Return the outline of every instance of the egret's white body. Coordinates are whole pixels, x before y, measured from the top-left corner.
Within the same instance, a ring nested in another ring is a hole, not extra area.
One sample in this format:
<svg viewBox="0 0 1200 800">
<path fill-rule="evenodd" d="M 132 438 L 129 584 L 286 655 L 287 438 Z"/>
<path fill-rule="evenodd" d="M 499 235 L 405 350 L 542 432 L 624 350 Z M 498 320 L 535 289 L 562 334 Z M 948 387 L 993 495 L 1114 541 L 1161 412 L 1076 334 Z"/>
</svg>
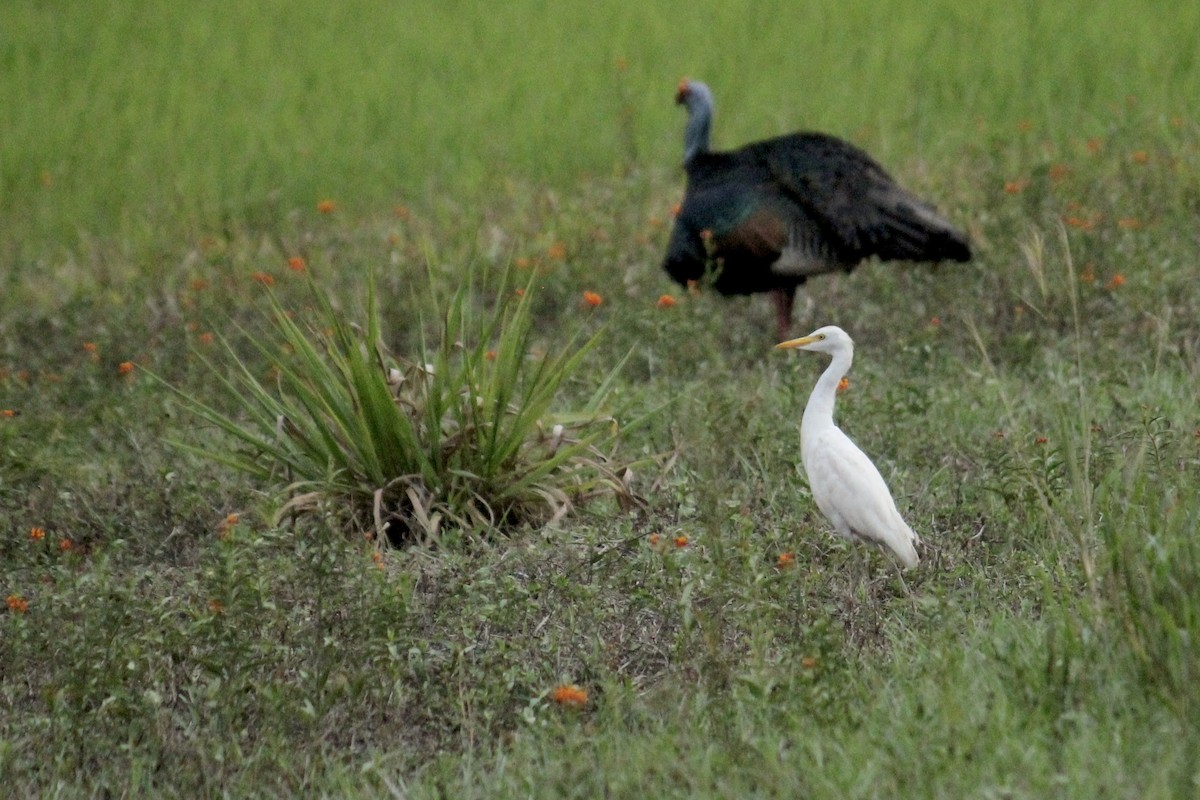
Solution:
<svg viewBox="0 0 1200 800">
<path fill-rule="evenodd" d="M 833 360 L 818 380 L 804 411 L 801 427 L 801 455 L 812 493 L 818 507 L 840 535 L 882 545 L 891 551 L 906 569 L 914 567 L 920 562 L 915 546 L 920 540 L 900 515 L 888 487 L 874 464 L 834 422 L 833 415 L 838 384 L 849 370 L 853 360 L 853 341 L 840 327 L 825 326 L 804 337 L 780 343 L 777 348 L 795 348 L 831 354 Z"/>
</svg>

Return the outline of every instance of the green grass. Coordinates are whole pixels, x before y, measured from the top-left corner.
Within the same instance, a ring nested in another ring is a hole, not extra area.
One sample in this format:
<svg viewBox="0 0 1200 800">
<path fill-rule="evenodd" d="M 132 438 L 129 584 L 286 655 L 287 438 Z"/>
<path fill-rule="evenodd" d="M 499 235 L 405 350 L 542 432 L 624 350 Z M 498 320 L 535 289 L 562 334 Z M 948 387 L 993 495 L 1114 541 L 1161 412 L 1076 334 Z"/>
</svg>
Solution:
<svg viewBox="0 0 1200 800">
<path fill-rule="evenodd" d="M 594 6 L 517 4 L 487 14 L 451 4 L 219 4 L 208 10 L 85 2 L 54 9 L 10 2 L 0 40 L 0 215 L 0 412 L 0 509 L 0 599 L 0 697 L 0 780 L 15 796 L 678 797 L 1191 797 L 1200 779 L 1198 660 L 1200 483 L 1200 296 L 1194 291 L 1200 187 L 1198 8 L 1183 2 L 1147 14 L 1132 2 L 1039 4 L 964 12 L 957 3 L 818 3 L 799 11 Z M 609 400 L 626 424 L 617 458 L 640 463 L 632 482 L 645 507 L 596 501 L 550 527 L 443 526 L 439 546 L 377 552 L 332 510 L 297 529 L 270 524 L 284 499 L 266 483 L 169 445 L 169 439 L 240 457 L 238 441 L 198 422 L 144 367 L 226 416 L 246 414 L 205 365 L 270 377 L 272 297 L 302 314 L 312 302 L 307 279 L 287 267 L 295 256 L 347 326 L 362 325 L 372 271 L 386 346 L 402 359 L 442 344 L 435 298 L 509 266 L 530 279 L 530 349 L 557 353 L 574 330 L 598 340 L 559 389 L 551 413 L 585 406 L 624 357 Z M 679 178 L 682 115 L 669 101 L 682 73 L 709 80 L 720 104 L 716 138 L 727 145 L 803 125 L 848 135 L 971 230 L 979 258 L 969 266 L 877 265 L 813 281 L 802 293 L 797 328 L 841 324 L 859 345 L 837 419 L 875 460 L 929 551 L 902 584 L 886 558 L 836 540 L 814 506 L 798 463 L 799 417 L 822 360 L 772 352 L 768 301 L 681 294 L 658 269 Z M 550 696 L 561 683 L 588 691 L 585 708 L 558 707 Z"/>
</svg>

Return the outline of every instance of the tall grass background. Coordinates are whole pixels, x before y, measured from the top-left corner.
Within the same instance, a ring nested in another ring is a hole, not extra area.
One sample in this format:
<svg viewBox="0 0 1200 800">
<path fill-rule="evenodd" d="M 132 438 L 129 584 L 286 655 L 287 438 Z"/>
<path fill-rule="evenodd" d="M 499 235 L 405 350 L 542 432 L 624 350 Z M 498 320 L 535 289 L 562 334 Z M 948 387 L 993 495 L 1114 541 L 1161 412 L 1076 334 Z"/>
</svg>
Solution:
<svg viewBox="0 0 1200 800">
<path fill-rule="evenodd" d="M 20 796 L 775 797 L 1190 797 L 1200 781 L 1197 576 L 1200 515 L 1200 296 L 1194 291 L 1200 240 L 1200 6 L 1194 3 L 815 2 L 798 4 L 367 3 L 12 2 L 0 26 L 0 749 L 0 783 Z M 592 503 L 548 527 L 443 524 L 438 545 L 378 549 L 317 504 L 302 528 L 275 524 L 279 487 L 192 454 L 227 450 L 226 463 L 257 456 L 193 417 L 144 367 L 229 421 L 247 418 L 211 371 L 236 370 L 269 393 L 292 352 L 268 321 L 276 307 L 302 331 L 371 329 L 406 363 L 428 347 L 491 364 L 485 335 L 443 336 L 447 296 L 481 317 L 502 292 L 484 278 L 512 269 L 526 288 L 531 351 L 556 352 L 570 330 L 595 343 L 556 394 L 552 412 L 584 407 L 604 387 L 620 417 L 611 432 L 641 504 Z M 687 296 L 658 268 L 681 176 L 682 113 L 670 100 L 681 75 L 708 80 L 717 95 L 716 141 L 723 147 L 801 127 L 833 132 L 861 145 L 970 232 L 977 260 L 965 268 L 874 264 L 812 282 L 802 290 L 797 326 L 843 325 L 859 346 L 837 419 L 879 464 L 905 515 L 931 546 L 902 584 L 878 553 L 858 580 L 859 549 L 830 536 L 798 467 L 799 417 L 821 361 L 771 353 L 765 300 Z M 550 690 L 576 683 L 590 695 L 581 709 L 556 704 Z M 378 320 L 365 307 L 369 274 L 377 276 Z"/>
</svg>

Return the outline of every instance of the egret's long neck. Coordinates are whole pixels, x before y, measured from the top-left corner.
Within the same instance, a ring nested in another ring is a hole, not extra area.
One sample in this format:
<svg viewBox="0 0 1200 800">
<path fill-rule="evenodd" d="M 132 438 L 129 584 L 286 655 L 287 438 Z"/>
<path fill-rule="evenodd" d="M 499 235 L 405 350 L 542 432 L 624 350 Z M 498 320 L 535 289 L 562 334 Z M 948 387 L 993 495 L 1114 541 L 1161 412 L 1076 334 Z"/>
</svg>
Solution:
<svg viewBox="0 0 1200 800">
<path fill-rule="evenodd" d="M 852 351 L 844 350 L 834 354 L 830 364 L 819 378 L 809 398 L 803 415 L 801 434 L 803 438 L 805 428 L 824 420 L 832 421 L 838 385 L 850 369 L 852 362 Z"/>
<path fill-rule="evenodd" d="M 712 105 L 699 97 L 689 99 L 687 106 L 689 117 L 685 130 L 684 141 L 684 165 L 690 163 L 697 154 L 709 151 L 710 132 L 712 116 Z"/>
</svg>

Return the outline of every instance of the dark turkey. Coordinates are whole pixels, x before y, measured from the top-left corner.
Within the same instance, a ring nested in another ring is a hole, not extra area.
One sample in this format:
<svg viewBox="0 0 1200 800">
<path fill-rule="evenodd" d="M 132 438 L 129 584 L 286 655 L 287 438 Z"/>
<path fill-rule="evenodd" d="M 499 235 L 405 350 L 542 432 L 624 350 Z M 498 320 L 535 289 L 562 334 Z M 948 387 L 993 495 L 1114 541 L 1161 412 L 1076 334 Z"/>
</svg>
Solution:
<svg viewBox="0 0 1200 800">
<path fill-rule="evenodd" d="M 700 81 L 681 82 L 675 102 L 686 105 L 689 117 L 685 132 L 686 192 L 672 231 L 663 266 L 673 279 L 685 286 L 711 273 L 713 287 L 723 295 L 771 292 L 775 295 L 780 339 L 788 338 L 795 289 L 809 277 L 839 269 L 848 271 L 871 255 L 886 260 L 969 262 L 971 253 L 967 237 L 928 204 L 898 186 L 885 170 L 862 150 L 833 136 L 817 133 L 796 133 L 753 143 L 732 151 L 714 152 L 708 148 L 714 101 L 710 89 Z"/>
</svg>

